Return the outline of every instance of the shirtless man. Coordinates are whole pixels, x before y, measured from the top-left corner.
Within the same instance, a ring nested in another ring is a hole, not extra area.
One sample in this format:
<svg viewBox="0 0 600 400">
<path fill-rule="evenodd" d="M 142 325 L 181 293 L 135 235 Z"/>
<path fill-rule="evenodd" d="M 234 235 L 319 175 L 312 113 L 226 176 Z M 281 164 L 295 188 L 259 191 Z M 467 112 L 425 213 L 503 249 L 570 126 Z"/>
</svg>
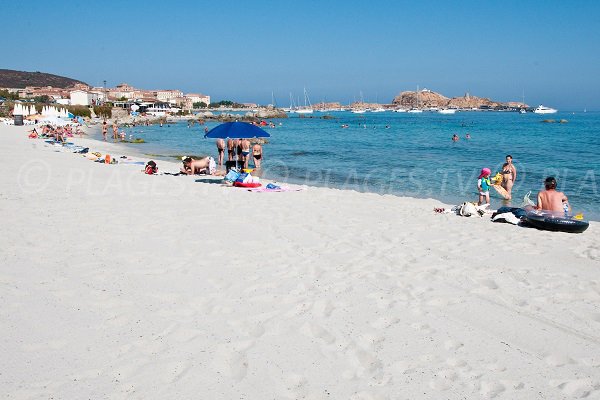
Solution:
<svg viewBox="0 0 600 400">
<path fill-rule="evenodd" d="M 216 142 L 216 144 L 218 152 L 218 165 L 221 166 L 223 165 L 224 153 L 225 147 L 225 143 L 224 139 L 217 139 Z"/>
<path fill-rule="evenodd" d="M 229 138 L 227 141 L 228 159 L 228 161 L 233 161 L 234 157 L 234 143 L 233 139 Z"/>
<path fill-rule="evenodd" d="M 568 211 L 571 211 L 567 196 L 563 193 L 556 190 L 557 183 L 555 177 L 548 177 L 545 181 L 545 190 L 539 192 L 537 198 L 537 204 L 536 209 L 561 212 L 565 211 L 564 210 L 565 203 L 568 207 Z"/>
<path fill-rule="evenodd" d="M 244 169 L 247 169 L 248 167 L 250 151 L 250 141 L 247 139 L 241 139 L 240 144 L 242 159 L 244 167 Z"/>
<path fill-rule="evenodd" d="M 502 170 L 502 174 L 503 178 L 501 186 L 507 191 L 508 195 L 508 199 L 511 199 L 511 194 L 512 188 L 516 179 L 517 173 L 516 168 L 511 161 L 513 160 L 511 155 L 506 155 L 506 161 L 503 165 Z"/>
<path fill-rule="evenodd" d="M 183 166 L 180 171 L 185 174 L 190 175 L 199 174 L 203 172 L 206 172 L 209 167 L 209 157 L 206 157 L 199 160 L 195 160 L 190 157 L 186 157 L 182 160 Z"/>
<path fill-rule="evenodd" d="M 261 162 L 263 154 L 261 145 L 257 143 L 253 145 L 252 150 L 253 161 L 256 168 L 261 168 Z"/>
<path fill-rule="evenodd" d="M 102 129 L 102 133 L 104 142 L 105 141 L 107 140 L 107 134 L 108 126 L 106 120 L 103 122 Z"/>
</svg>

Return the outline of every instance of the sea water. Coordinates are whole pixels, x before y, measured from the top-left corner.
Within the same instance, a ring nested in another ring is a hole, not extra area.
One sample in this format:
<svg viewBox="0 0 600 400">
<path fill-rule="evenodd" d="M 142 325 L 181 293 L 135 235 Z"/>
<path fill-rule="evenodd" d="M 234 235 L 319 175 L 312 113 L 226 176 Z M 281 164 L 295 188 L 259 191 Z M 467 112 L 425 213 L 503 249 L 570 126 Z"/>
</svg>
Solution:
<svg viewBox="0 0 600 400">
<path fill-rule="evenodd" d="M 529 190 L 533 201 L 547 176 L 556 176 L 559 190 L 567 193 L 574 212 L 583 212 L 586 218 L 600 220 L 600 181 L 600 112 L 581 113 L 561 112 L 552 115 L 522 114 L 511 112 L 480 112 L 470 111 L 447 115 L 430 112 L 418 114 L 388 112 L 357 114 L 347 112 L 315 113 L 304 118 L 294 113 L 288 119 L 274 119 L 275 128 L 264 128 L 271 136 L 263 147 L 264 157 L 261 176 L 275 181 L 423 198 L 433 198 L 451 204 L 478 200 L 477 179 L 481 169 L 488 166 L 493 174 L 500 170 L 507 154 L 512 155 L 517 172 L 512 201 L 504 201 L 492 190 L 490 194 L 493 208 L 503 205 L 520 206 Z M 146 143 L 128 145 L 156 160 L 177 155 L 211 155 L 217 159 L 215 139 L 204 139 L 204 128 L 217 126 L 217 122 L 188 126 L 186 121 L 170 124 L 125 128 L 127 135 L 144 139 Z M 451 140 L 453 133 L 461 137 L 457 143 Z M 556 123 L 542 122 L 551 118 Z M 333 119 L 322 119 L 326 114 Z M 568 122 L 559 123 L 562 118 Z"/>
</svg>

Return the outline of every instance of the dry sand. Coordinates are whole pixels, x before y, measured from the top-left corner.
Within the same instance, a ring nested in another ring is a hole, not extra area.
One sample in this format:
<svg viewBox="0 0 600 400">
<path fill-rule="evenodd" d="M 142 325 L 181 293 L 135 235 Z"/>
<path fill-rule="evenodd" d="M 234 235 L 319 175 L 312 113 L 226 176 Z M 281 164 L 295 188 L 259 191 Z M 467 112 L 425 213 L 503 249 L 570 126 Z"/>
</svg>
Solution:
<svg viewBox="0 0 600 400">
<path fill-rule="evenodd" d="M 2 219 L 0 260 L 1 342 L 0 392 L 5 399 L 467 399 L 487 398 L 522 399 L 600 398 L 600 242 L 597 222 L 581 235 L 537 231 L 482 219 L 433 214 L 432 208 L 440 202 L 320 188 L 284 193 L 257 193 L 200 182 L 194 177 L 148 176 L 141 173 L 141 166 L 99 164 L 26 138 L 25 128 L 0 126 L 0 208 Z M 117 154 L 117 145 L 74 139 Z M 160 170 L 177 170 L 177 166 L 159 162 Z"/>
</svg>

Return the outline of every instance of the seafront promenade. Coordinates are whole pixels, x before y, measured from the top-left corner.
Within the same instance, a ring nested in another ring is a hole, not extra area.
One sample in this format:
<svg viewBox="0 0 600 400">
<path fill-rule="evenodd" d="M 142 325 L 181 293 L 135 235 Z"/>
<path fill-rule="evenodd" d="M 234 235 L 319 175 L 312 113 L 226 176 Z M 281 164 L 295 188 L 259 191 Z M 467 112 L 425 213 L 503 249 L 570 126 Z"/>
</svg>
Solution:
<svg viewBox="0 0 600 400">
<path fill-rule="evenodd" d="M 582 235 L 546 232 L 493 223 L 486 219 L 433 214 L 440 201 L 313 187 L 298 192 L 256 193 L 212 183 L 192 176 L 144 175 L 139 165 L 104 165 L 27 138 L 26 127 L 0 126 L 0 209 L 2 213 L 0 264 L 3 365 L 0 388 L 6 398 L 293 398 L 371 399 L 386 398 L 594 398 L 600 395 L 600 318 L 597 307 L 600 297 L 600 236 L 596 222 Z M 147 158 L 117 144 L 73 137 L 75 143 L 119 157 L 122 153 L 145 162 Z M 178 170 L 180 164 L 159 162 L 160 171 Z"/>
</svg>

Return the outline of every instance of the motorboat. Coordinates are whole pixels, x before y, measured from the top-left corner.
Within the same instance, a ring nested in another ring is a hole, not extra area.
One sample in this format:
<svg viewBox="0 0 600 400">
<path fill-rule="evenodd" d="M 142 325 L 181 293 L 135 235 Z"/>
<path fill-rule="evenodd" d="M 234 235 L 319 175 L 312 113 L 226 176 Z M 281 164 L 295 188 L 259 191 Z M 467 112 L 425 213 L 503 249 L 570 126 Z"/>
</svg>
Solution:
<svg viewBox="0 0 600 400">
<path fill-rule="evenodd" d="M 457 110 L 455 109 L 450 108 L 446 109 L 440 109 L 439 108 L 438 113 L 443 114 L 455 114 Z"/>
<path fill-rule="evenodd" d="M 557 112 L 558 110 L 548 107 L 542 106 L 544 105 L 539 105 L 534 111 L 534 113 L 539 114 L 553 114 Z"/>
<path fill-rule="evenodd" d="M 414 108 L 411 109 L 406 112 L 411 113 L 422 113 L 423 111 L 422 109 Z"/>
<path fill-rule="evenodd" d="M 402 108 L 398 108 L 398 109 L 393 110 L 394 112 L 401 113 L 406 113 L 407 111 L 407 110 Z"/>
</svg>

